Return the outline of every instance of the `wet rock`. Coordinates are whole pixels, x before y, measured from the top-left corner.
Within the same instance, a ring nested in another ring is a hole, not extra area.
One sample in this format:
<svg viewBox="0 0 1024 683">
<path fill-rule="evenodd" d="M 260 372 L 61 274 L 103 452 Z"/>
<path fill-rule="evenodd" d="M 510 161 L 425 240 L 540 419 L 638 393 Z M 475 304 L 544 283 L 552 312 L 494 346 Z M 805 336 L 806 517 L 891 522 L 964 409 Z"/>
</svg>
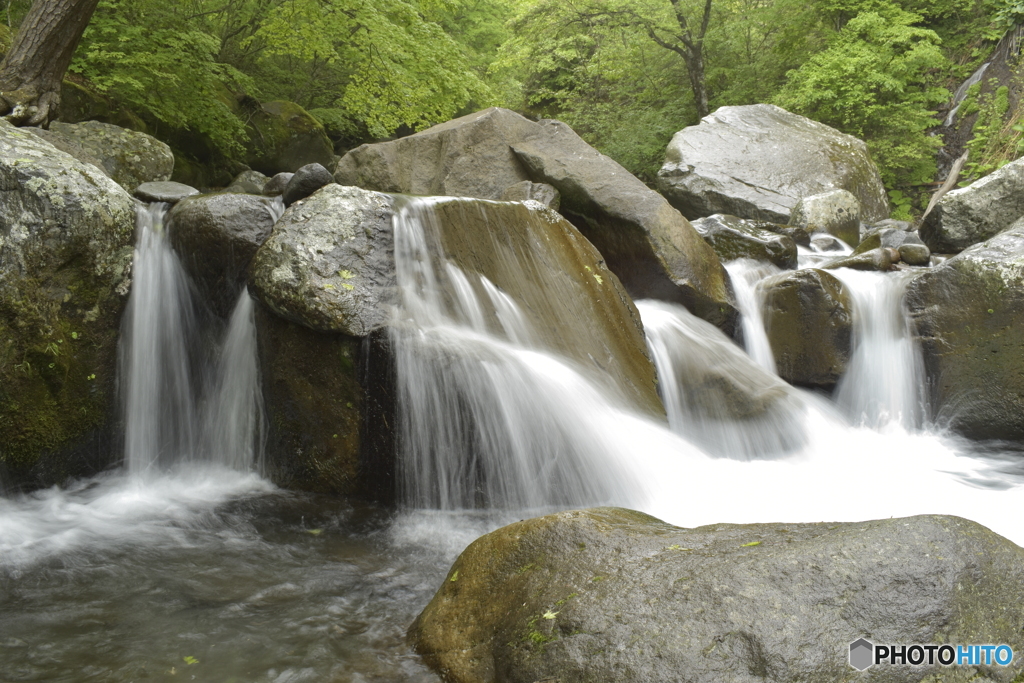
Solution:
<svg viewBox="0 0 1024 683">
<path fill-rule="evenodd" d="M 306 198 L 325 185 L 335 182 L 332 174 L 319 163 L 313 163 L 302 167 L 295 172 L 288 182 L 282 194 L 285 206 L 289 206 L 299 200 Z"/>
<path fill-rule="evenodd" d="M 263 186 L 263 194 L 270 196 L 278 196 L 283 194 L 284 190 L 288 183 L 295 174 L 282 172 L 275 175 Z"/>
<path fill-rule="evenodd" d="M 198 190 L 185 184 L 169 181 L 141 183 L 134 192 L 135 197 L 145 202 L 162 202 L 173 204 L 186 197 L 198 194 Z"/>
<path fill-rule="evenodd" d="M 96 121 L 86 121 L 81 123 L 72 124 L 57 122 L 52 123 L 48 131 L 39 129 L 26 129 L 83 162 L 95 165 L 127 191 L 132 194 L 138 186 L 145 182 L 169 180 L 174 166 L 174 158 L 168 145 L 147 134 Z"/>
<path fill-rule="evenodd" d="M 932 515 L 853 523 L 713 525 L 684 530 L 637 512 L 610 507 L 563 512 L 511 524 L 476 540 L 459 556 L 434 597 L 411 627 L 410 637 L 431 666 L 455 683 L 534 683 L 538 681 L 691 681 L 698 683 L 765 680 L 784 682 L 852 680 L 859 675 L 848 664 L 849 643 L 862 635 L 885 643 L 1006 643 L 1016 650 L 1024 644 L 1024 549 L 966 518 Z M 884 680 L 909 683 L 945 679 L 949 669 L 934 665 L 885 667 Z M 1008 681 L 1023 668 L 1016 662 L 998 675 Z M 898 605 L 878 597 L 898 595 Z"/>
<path fill-rule="evenodd" d="M 859 253 L 856 253 L 833 260 L 821 266 L 825 269 L 849 268 L 855 270 L 878 271 L 886 271 L 890 269 L 894 262 L 899 260 L 899 251 L 889 248 L 877 248 Z"/>
<path fill-rule="evenodd" d="M 675 134 L 667 149 L 665 162 L 658 174 L 658 189 L 688 218 L 693 219 L 718 213 L 730 214 L 744 218 L 786 223 L 799 199 L 836 189 L 849 190 L 859 200 L 864 220 L 879 220 L 889 217 L 888 200 L 878 172 L 863 141 L 772 105 L 724 106 L 703 119 L 699 125 L 686 128 Z"/>
<path fill-rule="evenodd" d="M 908 242 L 899 246 L 898 250 L 901 260 L 908 265 L 917 266 L 927 266 L 930 262 L 931 253 L 926 245 Z"/>
<path fill-rule="evenodd" d="M 643 411 L 662 414 L 638 313 L 627 295 L 594 248 L 564 219 L 536 202 L 499 204 L 456 199 L 431 201 L 432 221 L 438 224 L 448 259 L 477 280 L 481 275 L 521 304 L 529 326 L 539 335 L 538 342 L 616 379 Z M 313 330 L 365 337 L 389 324 L 396 299 L 392 227 L 396 199 L 389 195 L 333 184 L 288 209 L 254 259 L 250 270 L 254 293 L 279 316 Z M 532 271 L 528 277 L 515 276 L 493 244 L 497 236 L 516 253 L 529 253 Z M 600 322 L 579 335 L 564 332 L 558 322 L 573 315 Z"/>
<path fill-rule="evenodd" d="M 810 244 L 817 252 L 844 252 L 849 246 L 837 238 L 831 235 L 818 233 L 809 237 Z"/>
<path fill-rule="evenodd" d="M 824 232 L 834 236 L 855 247 L 860 240 L 860 204 L 853 194 L 844 190 L 832 190 L 827 192 L 802 198 L 794 206 L 789 224 L 804 229 L 807 233 Z"/>
<path fill-rule="evenodd" d="M 883 227 L 870 230 L 863 238 L 853 253 L 860 254 L 878 248 L 889 248 L 898 249 L 905 244 L 914 244 L 924 246 L 923 242 L 915 231 L 907 231 L 891 227 Z"/>
<path fill-rule="evenodd" d="M 766 221 L 750 221 L 755 227 L 789 237 L 796 245 L 804 247 L 810 247 L 811 243 L 811 236 L 802 228 L 794 226 L 784 225 L 773 223 Z"/>
<path fill-rule="evenodd" d="M 267 176 L 257 171 L 251 170 L 246 170 L 237 175 L 225 190 L 226 193 L 247 194 L 262 195 L 264 187 L 269 180 Z"/>
<path fill-rule="evenodd" d="M 600 252 L 632 297 L 661 299 L 680 303 L 696 314 L 731 333 L 737 316 L 726 274 L 713 251 L 669 203 L 613 161 L 590 147 L 566 125 L 556 121 L 533 122 L 509 110 L 492 108 L 448 122 L 396 141 L 360 146 L 344 156 L 335 173 L 336 181 L 379 191 L 423 195 L 444 195 L 499 199 L 508 187 L 527 181 L 550 184 L 561 194 L 561 211 Z"/>
<path fill-rule="evenodd" d="M 729 261 L 738 258 L 749 258 L 762 261 L 767 261 L 783 269 L 795 269 L 797 262 L 797 244 L 789 237 L 758 227 L 764 223 L 757 223 L 732 216 L 717 214 L 712 216 L 693 221 L 692 225 L 711 246 L 722 260 Z"/>
<path fill-rule="evenodd" d="M 68 478 L 92 474 L 108 465 L 113 455 L 109 438 L 115 387 L 117 339 L 121 315 L 127 300 L 135 218 L 135 202 L 122 188 L 93 165 L 82 163 L 29 132 L 0 121 L 0 466 L 5 467 L 9 485 L 35 487 L 64 483 Z"/>
<path fill-rule="evenodd" d="M 244 162 L 251 168 L 269 176 L 282 172 L 293 172 L 310 163 L 317 163 L 331 168 L 334 156 L 333 146 L 320 123 L 299 105 L 289 101 L 273 101 L 257 105 L 251 113 L 248 128 L 252 146 Z"/>
<path fill-rule="evenodd" d="M 920 236 L 933 252 L 946 253 L 956 253 L 974 244 L 984 241 L 1009 228 L 1024 215 L 1024 159 L 1017 159 L 966 187 L 947 192 L 925 219 L 920 229 Z"/>
<path fill-rule="evenodd" d="M 773 277 L 765 282 L 765 326 L 774 355 L 779 376 L 792 384 L 831 390 L 846 369 L 851 354 L 852 311 L 850 298 L 841 282 L 826 271 L 817 269 L 805 269 Z"/>
<path fill-rule="evenodd" d="M 266 475 L 278 485 L 286 488 L 341 495 L 365 494 L 383 483 L 373 479 L 366 449 L 370 442 L 365 436 L 363 412 L 367 407 L 368 393 L 364 386 L 366 380 L 365 365 L 368 355 L 364 340 L 341 334 L 319 332 L 283 319 L 260 304 L 256 313 L 262 386 L 269 427 L 266 446 Z M 378 377 L 387 375 L 387 367 L 375 370 Z M 386 432 L 382 425 L 377 431 Z"/>
<path fill-rule="evenodd" d="M 270 234 L 275 218 L 268 198 L 246 194 L 218 194 L 188 197 L 177 203 L 168 216 L 169 231 L 171 242 L 204 297 L 216 312 L 225 317 L 229 314 L 245 281 L 245 271 L 255 252 Z"/>
<path fill-rule="evenodd" d="M 920 338 L 929 382 L 931 410 L 936 421 L 972 438 L 1024 439 L 1024 260 L 1024 221 L 1019 221 L 1015 226 L 991 239 L 969 248 L 929 270 L 924 271 L 909 284 L 906 300 Z"/>
<path fill-rule="evenodd" d="M 560 206 L 560 195 L 557 189 L 545 183 L 535 183 L 528 181 L 523 181 L 511 186 L 504 191 L 500 197 L 501 201 L 519 201 L 534 200 L 544 205 L 548 208 L 557 211 Z"/>
</svg>

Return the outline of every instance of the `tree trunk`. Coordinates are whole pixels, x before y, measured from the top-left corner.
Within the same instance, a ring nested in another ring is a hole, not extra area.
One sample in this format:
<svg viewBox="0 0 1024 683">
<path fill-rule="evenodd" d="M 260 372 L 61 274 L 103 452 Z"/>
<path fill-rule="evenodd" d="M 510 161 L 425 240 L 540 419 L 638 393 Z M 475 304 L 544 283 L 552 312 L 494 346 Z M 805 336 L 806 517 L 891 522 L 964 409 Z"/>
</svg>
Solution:
<svg viewBox="0 0 1024 683">
<path fill-rule="evenodd" d="M 10 49 L 0 67 L 0 115 L 16 125 L 46 125 L 55 117 L 60 99 L 61 83 L 83 33 L 97 5 L 99 0 L 36 0 L 22 23 Z"/>
</svg>

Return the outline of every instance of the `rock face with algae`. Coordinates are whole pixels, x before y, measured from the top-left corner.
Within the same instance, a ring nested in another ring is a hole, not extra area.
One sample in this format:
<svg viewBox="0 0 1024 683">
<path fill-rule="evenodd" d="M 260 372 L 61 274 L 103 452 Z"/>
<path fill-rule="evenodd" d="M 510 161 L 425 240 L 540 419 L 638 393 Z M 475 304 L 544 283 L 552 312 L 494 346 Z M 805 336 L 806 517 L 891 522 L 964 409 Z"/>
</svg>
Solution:
<svg viewBox="0 0 1024 683">
<path fill-rule="evenodd" d="M 125 190 L 93 166 L 82 163 L 32 134 L 0 121 L 0 461 L 14 485 L 50 485 L 105 465 L 109 460 L 108 431 L 113 412 L 117 339 L 121 314 L 127 299 L 136 205 Z"/>
<path fill-rule="evenodd" d="M 956 517 L 932 515 L 852 523 L 716 525 L 682 529 L 637 512 L 613 508 L 561 512 L 515 523 L 479 538 L 460 555 L 432 600 L 409 631 L 417 649 L 446 680 L 457 683 L 613 682 L 689 681 L 694 683 L 829 682 L 871 680 L 898 682 L 987 680 L 1009 682 L 1022 671 L 1019 660 L 1007 667 L 884 666 L 862 674 L 848 665 L 849 643 L 866 636 L 876 643 L 1006 643 L 1016 650 L 1024 645 L 1024 550 L 972 521 Z"/>
</svg>

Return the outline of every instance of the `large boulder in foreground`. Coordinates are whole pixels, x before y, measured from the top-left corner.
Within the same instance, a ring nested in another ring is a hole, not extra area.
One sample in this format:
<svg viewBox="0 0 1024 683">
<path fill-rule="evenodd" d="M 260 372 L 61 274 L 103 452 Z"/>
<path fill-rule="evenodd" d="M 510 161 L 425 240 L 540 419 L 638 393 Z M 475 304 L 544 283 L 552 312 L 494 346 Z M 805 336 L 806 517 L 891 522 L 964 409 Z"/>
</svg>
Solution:
<svg viewBox="0 0 1024 683">
<path fill-rule="evenodd" d="M 118 329 L 128 293 L 136 203 L 121 187 L 94 166 L 82 163 L 30 133 L 0 121 L 0 463 L 15 485 L 46 486 L 96 471 L 110 462 L 111 450 L 108 437 L 114 400 Z"/>
<path fill-rule="evenodd" d="M 986 240 L 1007 229 L 1024 215 L 1024 157 L 1011 162 L 968 186 L 946 193 L 925 219 L 920 229 L 920 236 L 931 251 L 939 253 L 956 253 L 970 246 Z"/>
<path fill-rule="evenodd" d="M 774 356 L 779 376 L 792 384 L 831 390 L 845 371 L 850 358 L 852 331 L 852 311 L 850 297 L 841 282 L 831 274 L 819 269 L 803 269 L 795 272 L 781 274 L 765 281 L 765 327 Z"/>
<path fill-rule="evenodd" d="M 976 523 L 955 517 L 933 515 L 853 523 L 714 525 L 684 530 L 637 512 L 612 507 L 559 513 L 512 524 L 479 538 L 460 555 L 435 596 L 410 629 L 416 648 L 446 680 L 456 683 L 534 683 L 538 681 L 613 681 L 620 683 L 687 680 L 696 683 L 722 683 L 880 680 L 895 682 L 991 680 L 1010 681 L 1023 669 L 1019 660 L 1007 667 L 877 666 L 863 674 L 848 666 L 849 643 L 866 636 L 875 643 L 1006 643 L 1017 652 L 1024 644 L 1024 550 Z"/>
<path fill-rule="evenodd" d="M 49 130 L 29 129 L 34 133 L 82 162 L 94 164 L 131 194 L 142 183 L 169 180 L 174 169 L 174 157 L 168 145 L 147 134 L 96 121 L 86 121 L 73 124 L 55 122 L 51 124 Z"/>
<path fill-rule="evenodd" d="M 170 240 L 185 267 L 202 293 L 203 300 L 208 302 L 217 313 L 224 317 L 229 315 L 245 280 L 245 272 L 253 256 L 269 235 L 277 217 L 270 198 L 255 195 L 226 193 L 189 196 L 178 202 L 169 213 L 168 220 Z"/>
<path fill-rule="evenodd" d="M 924 271 L 908 285 L 906 300 L 921 342 L 929 382 L 930 404 L 934 420 L 960 433 L 976 438 L 1024 439 L 1024 221 L 1019 221 L 1015 226 L 987 241 L 969 248 L 938 266 Z"/>
<path fill-rule="evenodd" d="M 855 195 L 860 202 L 864 221 L 888 219 L 888 199 L 877 168 L 871 160 L 865 142 L 824 125 L 769 104 L 721 107 L 698 124 L 677 132 L 668 146 L 665 162 L 658 175 L 658 188 L 689 220 L 721 212 L 750 219 L 787 223 L 794 205 L 802 198 L 835 189 L 844 189 Z"/>
<path fill-rule="evenodd" d="M 561 195 L 560 211 L 595 245 L 633 298 L 653 298 L 681 303 L 697 315 L 730 332 L 737 316 L 726 274 L 712 249 L 703 242 L 686 220 L 661 197 L 612 160 L 590 147 L 566 125 L 556 121 L 533 122 L 509 110 L 492 108 L 448 122 L 395 141 L 361 146 L 351 151 L 339 162 L 335 175 L 336 182 L 384 192 L 498 199 L 511 187 L 525 181 L 550 184 Z"/>
</svg>

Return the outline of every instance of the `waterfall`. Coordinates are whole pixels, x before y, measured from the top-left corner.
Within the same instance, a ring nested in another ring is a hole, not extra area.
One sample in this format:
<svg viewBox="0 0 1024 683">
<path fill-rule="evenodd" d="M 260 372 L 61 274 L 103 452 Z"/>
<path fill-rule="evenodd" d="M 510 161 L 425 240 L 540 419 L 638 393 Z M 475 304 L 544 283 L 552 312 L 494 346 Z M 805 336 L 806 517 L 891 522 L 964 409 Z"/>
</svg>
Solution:
<svg viewBox="0 0 1024 683">
<path fill-rule="evenodd" d="M 660 390 L 672 432 L 698 444 L 709 453 L 737 459 L 747 459 L 777 456 L 794 450 L 807 442 L 803 426 L 804 406 L 796 391 L 771 372 L 758 365 L 715 326 L 696 317 L 679 305 L 648 300 L 636 302 L 645 326 L 649 349 L 658 373 Z"/>
<path fill-rule="evenodd" d="M 465 270 L 446 256 L 437 208 L 456 199 L 407 199 L 394 218 L 395 258 L 401 303 L 390 333 L 396 358 L 399 404 L 399 473 L 401 500 L 410 507 L 452 509 L 479 507 L 530 508 L 553 505 L 579 506 L 636 500 L 634 481 L 617 462 L 627 445 L 619 424 L 636 420 L 599 375 L 573 363 L 552 349 L 544 334 L 526 319 L 523 304 L 483 275 Z M 506 280 L 528 283 L 543 297 L 559 297 L 559 292 L 535 281 L 542 275 L 531 269 L 530 254 L 516 254 L 502 246 L 504 231 L 524 229 L 509 222 L 483 202 L 474 202 L 482 216 Z M 573 329 L 574 320 L 561 320 L 563 336 L 588 335 L 587 327 Z M 544 220 L 529 213 L 526 220 Z"/>
<path fill-rule="evenodd" d="M 168 205 L 157 203 L 138 209 L 137 240 L 133 264 L 133 284 L 123 325 L 120 350 L 120 390 L 124 428 L 124 453 L 128 471 L 135 475 L 158 471 L 179 462 L 200 461 L 243 470 L 258 463 L 262 442 L 262 417 L 252 300 L 243 288 L 213 361 L 204 342 L 214 326 L 169 242 L 165 222 Z"/>
<path fill-rule="evenodd" d="M 920 427 L 923 415 L 923 364 L 902 299 L 912 273 L 881 273 L 838 269 L 831 272 L 844 284 L 851 296 L 854 327 L 851 358 L 847 369 L 836 388 L 835 401 L 853 423 L 877 428 L 894 423 L 908 429 Z"/>
<path fill-rule="evenodd" d="M 774 355 L 770 345 L 763 320 L 764 292 L 759 283 L 766 278 L 782 271 L 772 264 L 749 259 L 737 259 L 725 264 L 733 284 L 737 301 L 737 306 L 741 315 L 740 321 L 744 346 L 748 354 L 756 364 L 773 374 L 777 372 Z"/>
</svg>

